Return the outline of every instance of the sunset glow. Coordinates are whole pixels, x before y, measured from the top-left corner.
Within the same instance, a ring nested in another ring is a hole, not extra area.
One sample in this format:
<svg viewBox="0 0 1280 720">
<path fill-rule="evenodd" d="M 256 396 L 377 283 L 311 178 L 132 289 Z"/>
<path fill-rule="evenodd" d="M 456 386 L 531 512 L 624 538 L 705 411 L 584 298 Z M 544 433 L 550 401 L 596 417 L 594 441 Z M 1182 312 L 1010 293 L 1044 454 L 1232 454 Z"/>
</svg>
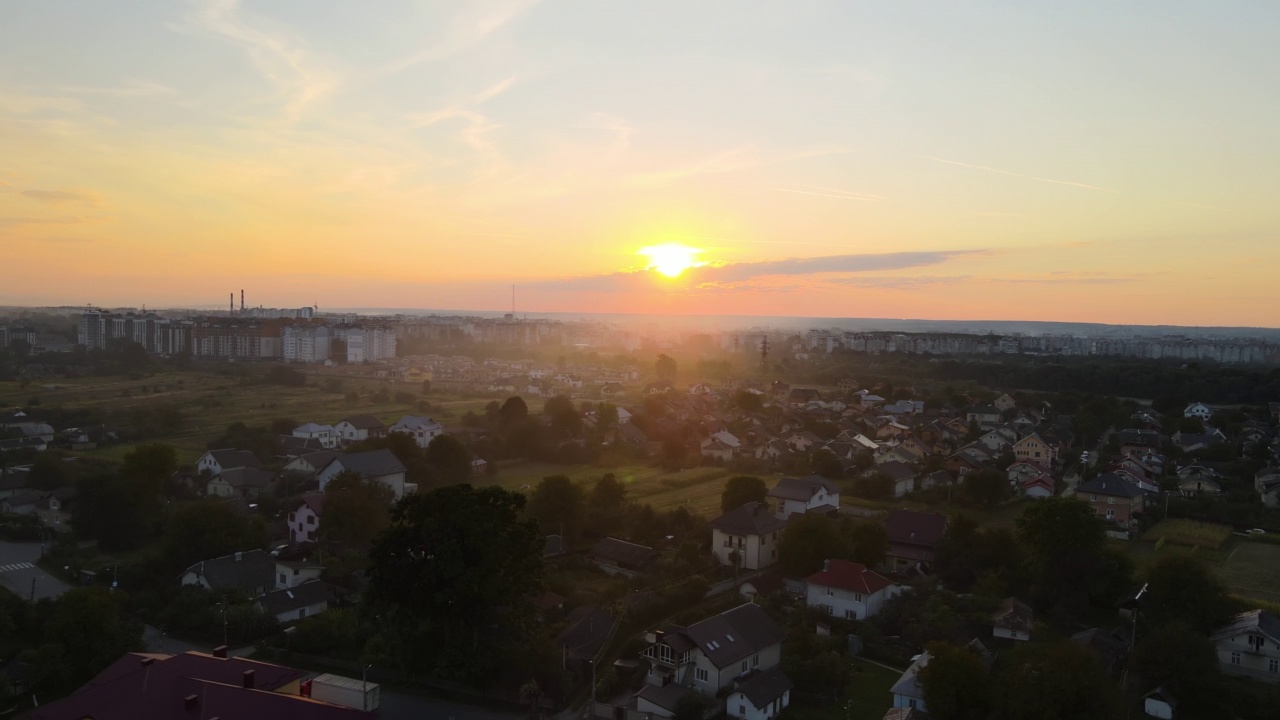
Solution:
<svg viewBox="0 0 1280 720">
<path fill-rule="evenodd" d="M 641 248 L 638 253 L 648 257 L 651 263 L 648 269 L 652 269 L 661 274 L 671 278 L 677 277 L 687 269 L 702 264 L 695 261 L 696 257 L 703 251 L 677 243 L 667 243 L 658 245 Z"/>
</svg>

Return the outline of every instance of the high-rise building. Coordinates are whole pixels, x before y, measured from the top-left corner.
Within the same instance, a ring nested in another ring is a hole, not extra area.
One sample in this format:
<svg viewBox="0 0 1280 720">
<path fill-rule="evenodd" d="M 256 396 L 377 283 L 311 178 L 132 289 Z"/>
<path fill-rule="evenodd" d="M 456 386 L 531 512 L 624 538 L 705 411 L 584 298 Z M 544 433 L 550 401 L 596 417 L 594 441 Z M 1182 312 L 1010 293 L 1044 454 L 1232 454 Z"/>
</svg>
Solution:
<svg viewBox="0 0 1280 720">
<path fill-rule="evenodd" d="M 323 325 L 293 324 L 284 327 L 282 331 L 282 357 L 287 362 L 312 363 L 322 363 L 329 359 L 330 349 L 330 329 Z"/>
</svg>

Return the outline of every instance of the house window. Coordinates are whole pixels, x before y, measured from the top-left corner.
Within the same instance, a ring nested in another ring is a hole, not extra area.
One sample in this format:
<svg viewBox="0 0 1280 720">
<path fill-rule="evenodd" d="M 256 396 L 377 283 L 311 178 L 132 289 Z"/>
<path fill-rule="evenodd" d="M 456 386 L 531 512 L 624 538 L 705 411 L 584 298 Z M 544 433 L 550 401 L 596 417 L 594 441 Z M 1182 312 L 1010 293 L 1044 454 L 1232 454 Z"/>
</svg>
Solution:
<svg viewBox="0 0 1280 720">
<path fill-rule="evenodd" d="M 744 705 L 739 705 L 739 717 L 744 718 L 746 717 L 746 709 Z"/>
<path fill-rule="evenodd" d="M 1231 655 L 1230 661 L 1232 665 L 1241 665 L 1241 657 L 1239 652 L 1232 652 Z"/>
<path fill-rule="evenodd" d="M 300 608 L 298 612 L 298 619 L 302 619 L 306 617 L 306 608 L 304 607 L 305 608 Z"/>
<path fill-rule="evenodd" d="M 1115 498 L 1110 496 L 1107 500 L 1108 504 L 1113 505 L 1115 504 Z"/>
<path fill-rule="evenodd" d="M 287 583 L 287 577 L 285 573 L 279 573 L 279 577 L 278 582 L 279 584 L 283 585 Z"/>
<path fill-rule="evenodd" d="M 829 596 L 834 596 L 834 590 L 830 588 L 826 588 L 826 595 Z"/>
<path fill-rule="evenodd" d="M 307 519 L 307 524 L 313 527 L 316 523 L 317 518 L 313 515 L 314 516 L 309 516 Z"/>
<path fill-rule="evenodd" d="M 700 682 L 709 682 L 709 674 L 708 670 L 701 668 L 697 668 L 695 674 L 696 680 Z"/>
<path fill-rule="evenodd" d="M 1280 672 L 1280 659 L 1273 659 L 1268 660 L 1268 668 L 1269 672 L 1274 673 Z"/>
<path fill-rule="evenodd" d="M 1113 521 L 1116 515 L 1114 509 L 1108 509 L 1106 512 L 1106 518 Z"/>
<path fill-rule="evenodd" d="M 1253 651 L 1257 652 L 1262 650 L 1265 644 L 1264 637 L 1253 635 L 1248 636 L 1248 643 Z"/>
<path fill-rule="evenodd" d="M 864 598 L 862 594 L 860 593 L 854 593 L 853 598 L 855 602 L 862 602 Z"/>
<path fill-rule="evenodd" d="M 673 656 L 672 649 L 664 644 L 659 646 L 659 654 L 661 662 L 669 663 L 673 663 Z"/>
<path fill-rule="evenodd" d="M 758 667 L 759 663 L 759 655 L 754 655 L 752 661 L 752 667 Z"/>
<path fill-rule="evenodd" d="M 857 620 L 857 614 L 856 610 L 846 609 L 844 613 L 845 619 L 852 620 Z"/>
<path fill-rule="evenodd" d="M 1090 497 L 1090 501 L 1093 502 L 1097 502 L 1098 498 L 1096 494 L 1091 494 Z"/>
</svg>

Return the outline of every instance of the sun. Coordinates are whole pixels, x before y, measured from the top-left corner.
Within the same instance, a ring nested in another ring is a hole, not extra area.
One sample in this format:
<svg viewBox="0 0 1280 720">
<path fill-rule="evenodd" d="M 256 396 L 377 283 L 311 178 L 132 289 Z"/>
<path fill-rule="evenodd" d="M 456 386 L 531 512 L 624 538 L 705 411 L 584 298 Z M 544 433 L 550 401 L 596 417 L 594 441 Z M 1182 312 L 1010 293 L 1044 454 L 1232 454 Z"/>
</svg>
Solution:
<svg viewBox="0 0 1280 720">
<path fill-rule="evenodd" d="M 638 250 L 638 254 L 647 256 L 651 262 L 647 269 L 652 269 L 665 276 L 673 278 L 678 276 L 690 267 L 694 267 L 704 264 L 695 261 L 696 256 L 703 251 L 699 249 L 676 243 L 667 243 L 663 244 L 645 247 Z"/>
</svg>

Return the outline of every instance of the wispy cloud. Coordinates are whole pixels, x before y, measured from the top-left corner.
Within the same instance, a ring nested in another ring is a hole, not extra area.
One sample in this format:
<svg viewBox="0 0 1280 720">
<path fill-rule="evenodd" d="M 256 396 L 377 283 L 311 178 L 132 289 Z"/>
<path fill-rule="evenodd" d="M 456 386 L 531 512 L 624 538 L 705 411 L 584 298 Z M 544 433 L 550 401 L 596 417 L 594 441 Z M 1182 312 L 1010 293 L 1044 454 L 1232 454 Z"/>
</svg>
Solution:
<svg viewBox="0 0 1280 720">
<path fill-rule="evenodd" d="M 799 188 L 787 188 L 777 187 L 771 189 L 782 192 L 811 195 L 823 197 L 866 202 L 877 202 L 883 199 L 882 196 L 813 186 L 804 185 Z"/>
<path fill-rule="evenodd" d="M 49 190 L 24 190 L 19 193 L 29 199 L 48 204 L 58 205 L 79 203 L 95 205 L 97 201 L 94 195 L 81 192 Z"/>
<path fill-rule="evenodd" d="M 80 95 L 124 98 L 166 96 L 176 94 L 176 90 L 167 86 L 153 82 L 137 80 L 127 80 L 119 85 L 113 86 L 63 86 L 58 89 L 62 92 L 72 95 Z"/>
<path fill-rule="evenodd" d="M 377 68 L 368 75 L 373 78 L 391 75 L 422 64 L 444 59 L 465 51 L 483 42 L 497 31 L 513 22 L 534 6 L 539 0 L 516 0 L 498 5 L 483 5 L 479 3 L 468 3 L 463 6 L 464 12 L 457 14 L 445 30 L 443 38 L 435 38 L 421 48 Z"/>
<path fill-rule="evenodd" d="M 1013 177 L 1046 183 L 1055 184 L 1109 193 L 1114 193 L 1118 191 L 1084 183 L 1035 176 L 979 165 L 929 156 L 922 156 L 926 159 L 935 162 L 963 167 Z"/>
</svg>

